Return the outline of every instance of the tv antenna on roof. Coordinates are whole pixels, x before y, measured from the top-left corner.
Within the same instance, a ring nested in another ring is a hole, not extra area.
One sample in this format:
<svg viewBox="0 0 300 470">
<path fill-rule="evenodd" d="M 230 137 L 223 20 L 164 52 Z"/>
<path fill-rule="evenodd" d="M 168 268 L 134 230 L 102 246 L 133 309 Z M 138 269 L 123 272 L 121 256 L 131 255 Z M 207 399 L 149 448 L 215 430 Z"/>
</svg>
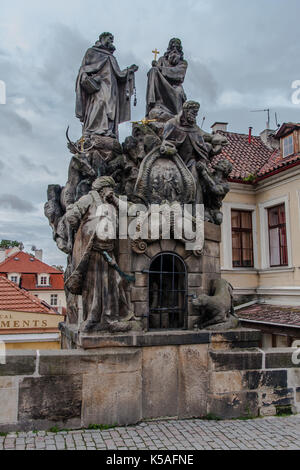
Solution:
<svg viewBox="0 0 300 470">
<path fill-rule="evenodd" d="M 252 112 L 266 112 L 268 113 L 267 128 L 268 129 L 270 129 L 270 109 L 262 109 L 258 110 L 250 111 Z"/>
</svg>

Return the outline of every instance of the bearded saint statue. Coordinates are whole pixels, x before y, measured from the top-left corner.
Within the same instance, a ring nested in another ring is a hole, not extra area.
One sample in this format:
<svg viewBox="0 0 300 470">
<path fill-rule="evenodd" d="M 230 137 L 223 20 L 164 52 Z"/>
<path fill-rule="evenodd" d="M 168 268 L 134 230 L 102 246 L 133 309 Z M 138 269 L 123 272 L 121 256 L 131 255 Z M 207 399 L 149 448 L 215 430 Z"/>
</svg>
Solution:
<svg viewBox="0 0 300 470">
<path fill-rule="evenodd" d="M 187 61 L 184 60 L 184 55 L 181 41 L 176 38 L 171 39 L 166 54 L 157 61 L 152 61 L 152 67 L 148 74 L 148 81 L 146 103 L 147 101 L 146 116 L 150 119 L 157 119 L 161 121 L 166 121 L 179 114 L 186 99 L 186 96 L 182 85 L 184 81 L 188 65 Z"/>
</svg>

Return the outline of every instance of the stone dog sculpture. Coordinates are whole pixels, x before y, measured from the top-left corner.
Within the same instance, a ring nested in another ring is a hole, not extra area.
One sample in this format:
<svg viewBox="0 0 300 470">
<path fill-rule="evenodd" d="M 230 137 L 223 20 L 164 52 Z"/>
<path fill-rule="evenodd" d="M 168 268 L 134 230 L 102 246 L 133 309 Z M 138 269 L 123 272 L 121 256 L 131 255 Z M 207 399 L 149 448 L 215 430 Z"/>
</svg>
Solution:
<svg viewBox="0 0 300 470">
<path fill-rule="evenodd" d="M 230 328 L 235 326 L 238 321 L 234 314 L 233 301 L 233 288 L 226 280 L 220 279 L 213 282 L 213 295 L 209 296 L 205 294 L 199 296 L 193 300 L 193 304 L 194 314 L 199 315 L 199 320 L 197 323 L 198 327 L 202 329 L 214 325 L 222 324 L 222 328 L 225 325 Z"/>
</svg>

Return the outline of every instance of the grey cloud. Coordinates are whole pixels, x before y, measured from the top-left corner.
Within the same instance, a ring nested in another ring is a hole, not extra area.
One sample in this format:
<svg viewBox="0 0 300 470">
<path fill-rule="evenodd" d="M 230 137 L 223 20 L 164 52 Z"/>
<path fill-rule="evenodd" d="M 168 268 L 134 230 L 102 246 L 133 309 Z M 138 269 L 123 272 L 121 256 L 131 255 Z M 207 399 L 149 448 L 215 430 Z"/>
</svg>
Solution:
<svg viewBox="0 0 300 470">
<path fill-rule="evenodd" d="M 25 134 L 32 133 L 32 126 L 29 121 L 25 118 L 18 115 L 8 104 L 1 106 L 0 120 L 0 124 L 1 134 L 6 135 L 4 136 L 14 137 L 18 134 Z"/>
<path fill-rule="evenodd" d="M 44 164 L 36 164 L 27 157 L 24 155 L 20 155 L 20 157 L 19 158 L 25 168 L 30 171 L 35 172 L 44 172 L 51 176 L 57 176 L 57 173 L 52 171 Z"/>
<path fill-rule="evenodd" d="M 8 209 L 20 212 L 29 213 L 34 211 L 35 209 L 32 203 L 19 198 L 20 197 L 10 194 L 3 194 L 1 195 L 0 196 L 0 207 L 6 209 Z"/>
<path fill-rule="evenodd" d="M 189 99 L 197 100 L 207 106 L 212 104 L 216 101 L 218 93 L 218 85 L 215 79 L 213 74 L 207 66 L 199 61 L 194 59 L 189 59 L 188 61 L 189 65 L 186 82 L 185 88 Z"/>
</svg>

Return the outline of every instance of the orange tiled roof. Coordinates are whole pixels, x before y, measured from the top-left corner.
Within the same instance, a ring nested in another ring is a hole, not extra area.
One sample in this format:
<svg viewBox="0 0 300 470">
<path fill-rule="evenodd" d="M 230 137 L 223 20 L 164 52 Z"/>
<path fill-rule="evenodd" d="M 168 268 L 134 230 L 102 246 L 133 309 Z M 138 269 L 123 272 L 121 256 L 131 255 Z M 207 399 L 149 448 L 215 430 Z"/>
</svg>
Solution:
<svg viewBox="0 0 300 470">
<path fill-rule="evenodd" d="M 260 137 L 253 135 L 249 144 L 249 135 L 229 132 L 225 131 L 217 131 L 228 139 L 229 145 L 224 148 L 221 154 L 216 157 L 213 161 L 213 164 L 222 159 L 227 159 L 233 164 L 233 170 L 230 176 L 231 180 L 242 181 L 252 175 L 257 178 L 264 177 L 279 169 L 290 166 L 298 162 L 300 163 L 300 155 L 298 154 L 285 158 L 283 158 L 279 150 L 273 150 L 266 146 Z"/>
<path fill-rule="evenodd" d="M 43 274 L 41 273 L 50 274 L 63 274 L 59 270 L 48 265 L 42 262 L 30 254 L 20 251 L 14 255 L 9 257 L 5 261 L 0 264 L 0 273 L 28 273 Z"/>
<path fill-rule="evenodd" d="M 6 278 L 0 275 L 0 310 L 16 311 L 36 313 L 57 314 L 52 308 L 33 295 L 22 289 L 16 286 L 16 284 L 10 281 Z"/>
<path fill-rule="evenodd" d="M 29 274 L 25 273 L 27 274 L 22 274 L 21 279 L 21 285 L 20 287 L 27 290 L 39 290 L 39 291 L 43 290 L 47 291 L 48 290 L 64 290 L 64 278 L 63 273 L 52 275 L 50 275 L 50 286 L 38 286 L 37 288 L 37 275 L 35 274 Z"/>
</svg>

